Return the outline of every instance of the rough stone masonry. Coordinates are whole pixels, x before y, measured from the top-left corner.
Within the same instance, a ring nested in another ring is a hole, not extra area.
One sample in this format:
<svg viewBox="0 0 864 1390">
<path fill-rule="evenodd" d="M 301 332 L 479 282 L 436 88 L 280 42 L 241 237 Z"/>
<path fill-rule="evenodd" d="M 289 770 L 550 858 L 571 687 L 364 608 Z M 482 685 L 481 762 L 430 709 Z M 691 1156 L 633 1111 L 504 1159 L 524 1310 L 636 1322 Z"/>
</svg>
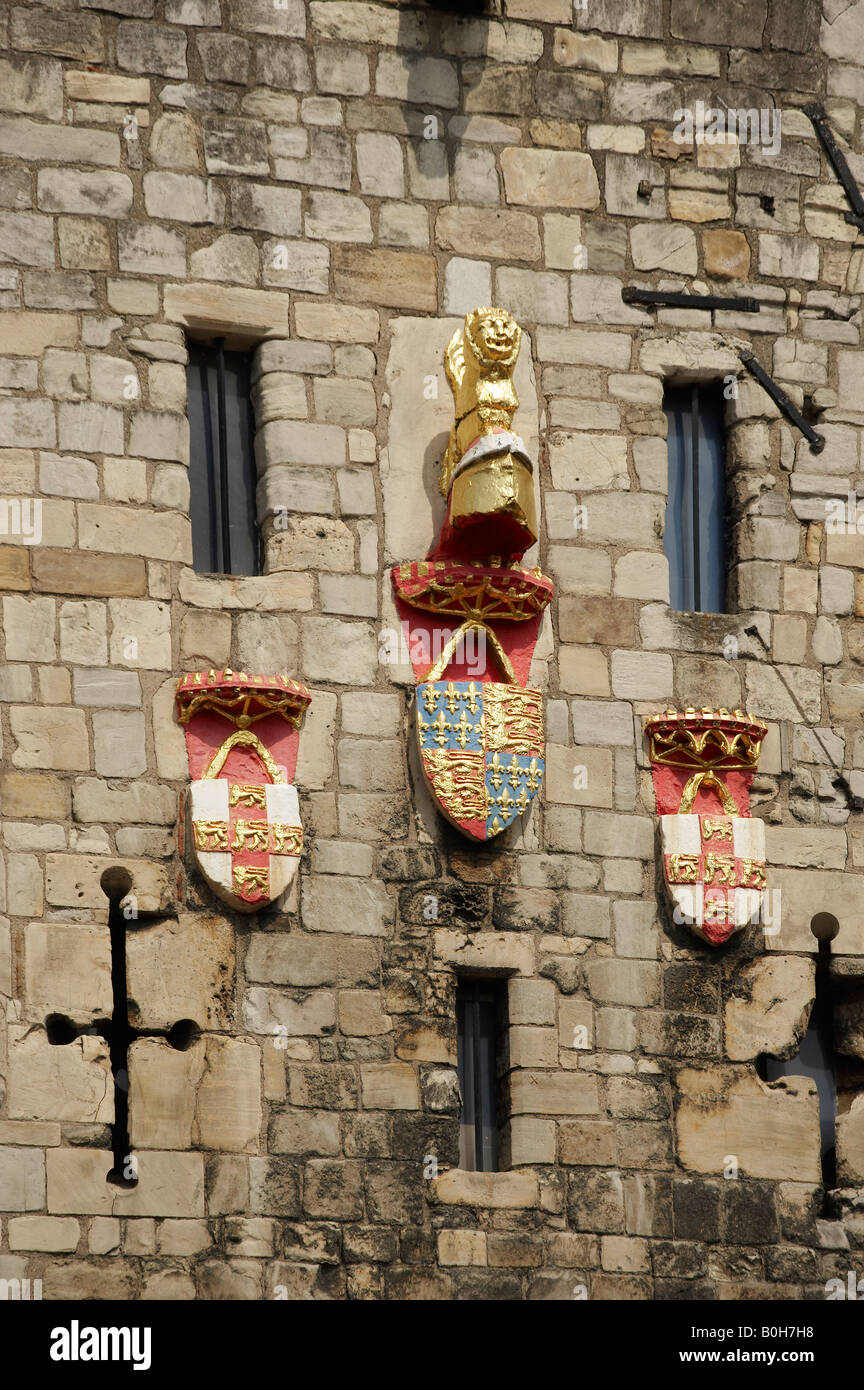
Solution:
<svg viewBox="0 0 864 1390">
<path fill-rule="evenodd" d="M 819 101 L 855 180 L 864 184 L 864 0 L 588 0 L 494 0 L 470 14 L 436 4 L 327 0 L 12 0 L 0 13 L 0 392 L 4 918 L 0 934 L 0 1279 L 41 1279 L 45 1299 L 811 1299 L 864 1263 L 864 636 L 861 300 L 864 240 L 804 106 Z M 388 568 L 429 548 L 443 514 L 434 479 L 452 417 L 442 353 L 461 316 L 481 304 L 503 305 L 524 328 L 516 426 L 539 460 L 541 535 L 535 560 L 556 584 L 530 675 L 546 698 L 547 784 L 528 815 L 487 848 L 468 843 L 435 812 L 413 752 L 411 667 L 387 656 L 382 634 L 397 628 Z M 307 845 L 288 899 L 245 919 L 220 905 L 187 860 L 176 824 L 190 769 L 172 700 L 182 673 L 222 667 L 286 674 L 312 690 L 296 771 Z M 644 717 L 668 706 L 749 710 L 769 725 L 751 803 L 766 824 L 769 885 L 783 893 L 778 932 L 755 925 L 713 950 L 663 913 Z M 251 353 L 264 574 L 243 578 L 194 572 L 189 514 L 186 342 L 216 336 Z M 725 381 L 730 566 L 728 613 L 672 612 L 663 531 L 668 477 L 664 383 Z M 501 1172 L 459 1169 L 454 990 L 465 970 L 507 981 Z M 817 912 L 837 918 L 830 965 L 838 1084 L 836 1187 L 822 1183 L 816 1089 L 803 1077 L 763 1082 L 756 1059 L 794 1055 L 814 1004 Z M 111 943 L 103 871 L 121 865 L 133 880 L 125 953 L 129 1016 L 128 1111 L 137 1185 L 112 1186 Z M 680 141 L 674 129 L 697 104 L 783 114 L 779 151 L 750 140 Z M 759 312 L 624 303 L 626 287 L 758 299 Z M 818 454 L 741 362 L 747 347 L 826 442 Z M 827 524 L 839 500 L 852 521 Z"/>
</svg>

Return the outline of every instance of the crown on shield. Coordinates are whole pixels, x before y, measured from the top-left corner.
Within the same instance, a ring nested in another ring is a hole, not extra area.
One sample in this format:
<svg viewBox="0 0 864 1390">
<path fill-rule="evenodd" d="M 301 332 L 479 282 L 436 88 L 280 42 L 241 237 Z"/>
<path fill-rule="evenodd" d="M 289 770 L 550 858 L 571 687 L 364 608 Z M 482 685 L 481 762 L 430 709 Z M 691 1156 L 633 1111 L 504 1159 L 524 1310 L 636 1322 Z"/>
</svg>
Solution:
<svg viewBox="0 0 864 1390">
<path fill-rule="evenodd" d="M 186 725 L 196 715 L 205 711 L 221 714 L 239 729 L 246 729 L 259 720 L 270 715 L 280 715 L 296 728 L 300 727 L 305 710 L 311 701 L 311 695 L 305 686 L 282 675 L 266 675 L 235 672 L 228 668 L 221 671 L 195 672 L 183 676 L 178 684 L 176 695 L 179 722 Z"/>
<path fill-rule="evenodd" d="M 731 712 L 722 707 L 715 712 L 709 708 L 699 710 L 689 707 L 682 711 L 671 709 L 648 718 L 645 727 L 649 743 L 650 762 L 656 766 L 670 766 L 688 769 L 712 769 L 716 771 L 754 771 L 758 764 L 762 741 L 767 733 L 767 725 L 750 713 L 737 709 Z"/>
</svg>

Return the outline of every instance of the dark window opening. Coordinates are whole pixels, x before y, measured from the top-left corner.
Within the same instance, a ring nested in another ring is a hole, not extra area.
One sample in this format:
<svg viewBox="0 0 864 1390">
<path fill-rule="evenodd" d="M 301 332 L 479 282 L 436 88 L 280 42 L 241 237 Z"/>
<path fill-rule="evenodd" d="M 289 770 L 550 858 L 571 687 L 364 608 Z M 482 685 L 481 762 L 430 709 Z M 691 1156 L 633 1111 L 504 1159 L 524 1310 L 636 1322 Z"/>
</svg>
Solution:
<svg viewBox="0 0 864 1390">
<path fill-rule="evenodd" d="M 209 345 L 190 341 L 187 376 L 190 435 L 190 505 L 194 567 L 197 572 L 251 575 L 261 574 L 261 545 L 256 513 L 256 473 L 254 455 L 254 421 L 251 403 L 250 354 L 225 351 L 219 340 Z"/>
<path fill-rule="evenodd" d="M 472 1171 L 497 1171 L 499 1166 L 499 1138 L 501 1123 L 501 1090 L 499 1078 L 503 1070 L 506 1033 L 506 982 L 487 979 L 465 979 L 459 980 L 456 997 L 458 1048 L 458 1074 L 462 1100 L 460 1124 L 460 1168 Z"/>
<path fill-rule="evenodd" d="M 663 406 L 668 420 L 668 459 L 669 481 L 663 546 L 670 566 L 670 607 L 676 611 L 721 613 L 726 611 L 726 501 L 725 446 L 722 387 L 718 383 L 694 384 L 666 389 Z"/>
</svg>

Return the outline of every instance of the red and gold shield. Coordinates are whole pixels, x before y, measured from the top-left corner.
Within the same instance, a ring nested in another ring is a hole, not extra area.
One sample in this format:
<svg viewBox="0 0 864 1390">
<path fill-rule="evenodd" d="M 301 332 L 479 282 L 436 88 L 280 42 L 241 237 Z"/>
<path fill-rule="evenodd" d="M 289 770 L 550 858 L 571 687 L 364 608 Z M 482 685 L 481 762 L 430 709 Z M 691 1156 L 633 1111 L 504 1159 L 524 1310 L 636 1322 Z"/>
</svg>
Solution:
<svg viewBox="0 0 864 1390">
<path fill-rule="evenodd" d="M 721 945 L 737 931 L 760 919 L 766 882 L 764 822 L 750 817 L 749 792 L 767 725 L 744 711 L 683 710 L 670 710 L 647 719 L 646 726 L 660 829 L 666 891 L 675 911 L 675 919 L 711 945 Z"/>
<path fill-rule="evenodd" d="M 311 697 L 305 687 L 283 676 L 252 675 L 228 670 L 189 673 L 180 680 L 176 696 L 179 720 L 185 727 L 191 777 L 187 804 L 188 836 L 194 860 L 208 884 L 221 899 L 239 911 L 249 912 L 262 908 L 282 894 L 295 876 L 304 843 L 297 792 L 292 780 L 296 769 L 300 726 Z"/>
</svg>

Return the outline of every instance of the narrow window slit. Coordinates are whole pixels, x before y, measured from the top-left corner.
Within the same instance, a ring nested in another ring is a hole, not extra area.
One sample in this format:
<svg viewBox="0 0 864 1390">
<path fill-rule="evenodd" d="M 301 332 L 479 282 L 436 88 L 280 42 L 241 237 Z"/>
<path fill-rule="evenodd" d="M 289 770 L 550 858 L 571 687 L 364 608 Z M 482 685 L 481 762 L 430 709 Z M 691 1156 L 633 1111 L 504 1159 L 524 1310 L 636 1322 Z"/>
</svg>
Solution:
<svg viewBox="0 0 864 1390">
<path fill-rule="evenodd" d="M 680 611 L 719 613 L 726 611 L 727 564 L 726 559 L 726 482 L 722 388 L 717 383 L 666 388 L 663 401 L 668 423 L 668 493 L 663 545 L 669 564 L 671 609 Z"/>
<path fill-rule="evenodd" d="M 456 1003 L 458 1050 L 458 1072 L 462 1101 L 459 1168 L 471 1171 L 497 1171 L 499 1167 L 501 1116 L 501 1089 L 499 1080 L 503 1067 L 502 1047 L 506 1034 L 506 982 L 493 979 L 461 978 L 457 986 Z"/>
</svg>

